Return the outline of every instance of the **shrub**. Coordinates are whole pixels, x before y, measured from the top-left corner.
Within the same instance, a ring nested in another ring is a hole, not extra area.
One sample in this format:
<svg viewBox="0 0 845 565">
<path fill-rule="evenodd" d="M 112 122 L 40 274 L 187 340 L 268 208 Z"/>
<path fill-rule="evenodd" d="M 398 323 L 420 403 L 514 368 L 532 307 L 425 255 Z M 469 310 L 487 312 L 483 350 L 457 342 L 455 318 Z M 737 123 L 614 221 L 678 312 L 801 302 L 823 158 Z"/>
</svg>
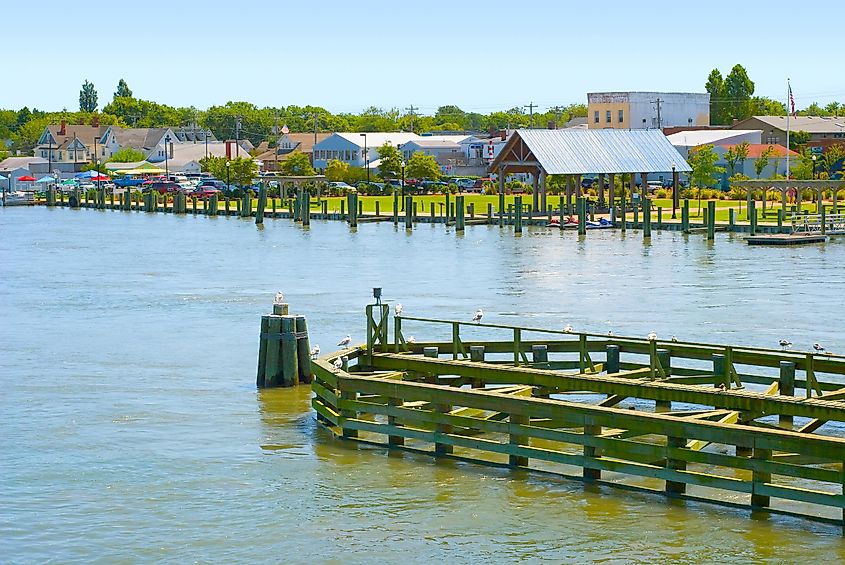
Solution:
<svg viewBox="0 0 845 565">
<path fill-rule="evenodd" d="M 657 190 L 655 194 L 656 198 L 664 199 L 667 198 L 667 192 L 668 192 L 665 188 L 661 188 Z"/>
</svg>

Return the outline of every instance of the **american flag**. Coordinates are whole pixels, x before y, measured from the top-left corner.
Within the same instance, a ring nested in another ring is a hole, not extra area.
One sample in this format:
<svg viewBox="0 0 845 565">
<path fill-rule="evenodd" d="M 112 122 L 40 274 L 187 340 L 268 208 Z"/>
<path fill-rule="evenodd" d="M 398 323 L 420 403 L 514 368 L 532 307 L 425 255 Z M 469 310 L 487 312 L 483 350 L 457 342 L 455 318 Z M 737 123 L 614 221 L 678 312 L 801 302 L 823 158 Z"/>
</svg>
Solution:
<svg viewBox="0 0 845 565">
<path fill-rule="evenodd" d="M 795 104 L 792 91 L 791 88 L 791 84 L 788 84 L 788 94 L 791 111 L 792 116 L 795 117 L 796 115 Z"/>
<path fill-rule="evenodd" d="M 287 125 L 286 124 L 282 127 L 281 132 L 283 134 L 288 134 L 290 130 L 289 129 Z"/>
</svg>

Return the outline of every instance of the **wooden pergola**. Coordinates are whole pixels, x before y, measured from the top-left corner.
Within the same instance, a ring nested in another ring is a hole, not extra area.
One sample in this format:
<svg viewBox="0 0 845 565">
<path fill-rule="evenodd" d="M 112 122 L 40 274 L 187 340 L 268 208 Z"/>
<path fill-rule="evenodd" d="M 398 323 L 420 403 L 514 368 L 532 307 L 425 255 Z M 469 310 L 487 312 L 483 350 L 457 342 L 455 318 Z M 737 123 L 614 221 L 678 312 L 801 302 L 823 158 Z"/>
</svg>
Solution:
<svg viewBox="0 0 845 565">
<path fill-rule="evenodd" d="M 764 191 L 763 208 L 764 213 L 766 200 L 765 193 L 771 190 L 781 193 L 781 203 L 785 216 L 787 209 L 787 199 L 790 191 L 794 191 L 796 211 L 801 211 L 801 193 L 807 190 L 812 191 L 816 196 L 817 212 L 820 212 L 822 204 L 822 196 L 825 191 L 832 191 L 833 199 L 833 214 L 838 212 L 837 193 L 845 188 L 845 180 L 805 180 L 753 180 L 731 181 L 731 187 L 746 190 L 746 200 L 750 203 L 754 191 Z"/>
<path fill-rule="evenodd" d="M 325 175 L 303 175 L 299 176 L 281 176 L 269 178 L 266 180 L 274 180 L 279 182 L 280 190 L 280 194 L 284 199 L 286 196 L 286 189 L 285 187 L 292 184 L 294 191 L 297 191 L 302 184 L 307 183 L 315 183 L 317 190 L 317 198 L 320 199 L 321 193 L 321 187 L 326 184 L 326 179 Z"/>
<path fill-rule="evenodd" d="M 524 173 L 532 175 L 533 189 L 533 210 L 547 210 L 547 175 L 561 175 L 565 177 L 566 209 L 572 211 L 572 199 L 581 196 L 582 175 L 595 175 L 599 178 L 596 187 L 600 209 L 612 205 L 615 199 L 615 177 L 621 174 L 623 185 L 627 182 L 633 194 L 636 190 L 636 176 L 641 178 L 641 197 L 645 195 L 648 174 L 671 173 L 675 207 L 678 207 L 678 178 L 680 172 L 690 172 L 691 168 L 663 134 L 657 130 L 519 130 L 513 133 L 503 149 L 488 167 L 489 172 L 498 174 L 499 194 L 504 194 L 505 176 L 514 173 Z M 609 187 L 605 190 L 605 177 Z"/>
</svg>

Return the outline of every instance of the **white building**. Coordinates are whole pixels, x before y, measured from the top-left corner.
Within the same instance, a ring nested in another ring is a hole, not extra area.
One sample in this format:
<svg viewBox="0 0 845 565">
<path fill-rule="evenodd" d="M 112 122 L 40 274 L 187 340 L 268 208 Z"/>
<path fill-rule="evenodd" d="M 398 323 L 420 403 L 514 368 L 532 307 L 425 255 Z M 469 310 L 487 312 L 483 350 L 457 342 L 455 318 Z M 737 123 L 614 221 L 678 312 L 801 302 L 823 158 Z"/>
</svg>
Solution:
<svg viewBox="0 0 845 565">
<path fill-rule="evenodd" d="M 420 139 L 417 134 L 405 132 L 369 132 L 365 133 L 351 132 L 340 132 L 331 135 L 313 146 L 313 166 L 317 169 L 325 169 L 329 161 L 336 160 L 343 161 L 355 167 L 365 167 L 369 158 L 370 167 L 374 169 L 378 167 L 378 148 L 387 143 L 401 149 L 402 145 L 410 141 Z"/>
<path fill-rule="evenodd" d="M 658 129 L 670 127 L 710 126 L 710 93 L 627 92 L 588 93 L 588 129 Z"/>
<path fill-rule="evenodd" d="M 756 145 L 761 143 L 762 132 L 758 130 L 738 130 L 720 129 L 718 130 L 697 130 L 681 131 L 667 136 L 668 140 L 679 152 L 682 156 L 687 157 L 690 149 L 705 145 L 724 146 L 740 144 L 746 142 L 752 145 Z"/>
</svg>

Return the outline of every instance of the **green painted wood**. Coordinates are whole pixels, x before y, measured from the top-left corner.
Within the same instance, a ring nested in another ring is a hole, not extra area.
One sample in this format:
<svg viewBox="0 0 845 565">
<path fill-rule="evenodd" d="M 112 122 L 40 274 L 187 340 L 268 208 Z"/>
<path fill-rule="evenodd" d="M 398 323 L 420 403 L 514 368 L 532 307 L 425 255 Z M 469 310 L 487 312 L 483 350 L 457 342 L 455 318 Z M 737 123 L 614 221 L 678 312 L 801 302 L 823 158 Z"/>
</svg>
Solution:
<svg viewBox="0 0 845 565">
<path fill-rule="evenodd" d="M 256 384 L 258 388 L 264 388 L 265 384 L 265 372 L 267 348 L 267 338 L 263 336 L 268 333 L 269 316 L 262 316 L 260 323 L 260 331 L 259 346 L 258 363 Z"/>
<path fill-rule="evenodd" d="M 715 240 L 715 230 L 716 214 L 715 201 L 707 201 L 707 239 L 711 241 Z"/>
<path fill-rule="evenodd" d="M 515 214 L 514 227 L 514 233 L 522 233 L 523 215 L 522 196 L 516 196 L 514 199 L 514 210 Z"/>
<path fill-rule="evenodd" d="M 689 203 L 689 199 L 684 199 L 682 210 L 682 221 L 681 219 L 682 229 L 683 233 L 688 234 L 690 233 L 690 224 Z"/>
<path fill-rule="evenodd" d="M 281 352 L 280 341 L 273 339 L 266 339 L 266 358 L 264 366 L 264 387 L 271 388 L 277 387 L 283 385 L 283 377 L 280 360 Z M 282 331 L 281 324 L 283 319 L 279 316 L 272 315 L 267 317 L 267 330 L 268 334 L 278 334 Z"/>
<path fill-rule="evenodd" d="M 311 405 L 318 414 L 318 418 L 324 423 L 327 421 L 332 425 L 337 426 L 340 418 L 339 414 L 338 414 L 329 407 L 325 405 L 317 398 L 312 398 Z"/>
<path fill-rule="evenodd" d="M 586 215 L 587 211 L 586 202 L 586 198 L 580 196 L 576 201 L 576 211 L 578 218 L 578 235 L 586 235 Z"/>
<path fill-rule="evenodd" d="M 458 195 L 455 197 L 456 213 L 456 223 L 455 227 L 457 233 L 459 231 L 462 232 L 465 230 L 465 197 L 462 195 Z"/>
<path fill-rule="evenodd" d="M 296 316 L 288 315 L 280 317 L 281 321 L 280 332 L 282 335 L 280 353 L 281 375 L 281 386 L 292 386 L 297 383 L 299 376 L 297 348 L 297 341 L 294 334 L 296 327 Z"/>
<path fill-rule="evenodd" d="M 255 217 L 255 221 L 256 225 L 263 224 L 264 218 L 264 214 L 266 206 L 267 200 L 267 191 L 265 186 L 262 181 L 259 188 L 257 209 Z M 195 201 L 194 203 L 194 209 L 195 207 Z"/>
<path fill-rule="evenodd" d="M 643 198 L 643 238 L 651 238 L 651 198 Z"/>
<path fill-rule="evenodd" d="M 310 363 L 311 349 L 308 334 L 307 322 L 305 316 L 297 315 L 295 318 L 295 330 L 297 334 L 296 342 L 298 362 L 298 383 L 310 383 L 312 379 L 312 374 L 310 368 Z"/>
</svg>

